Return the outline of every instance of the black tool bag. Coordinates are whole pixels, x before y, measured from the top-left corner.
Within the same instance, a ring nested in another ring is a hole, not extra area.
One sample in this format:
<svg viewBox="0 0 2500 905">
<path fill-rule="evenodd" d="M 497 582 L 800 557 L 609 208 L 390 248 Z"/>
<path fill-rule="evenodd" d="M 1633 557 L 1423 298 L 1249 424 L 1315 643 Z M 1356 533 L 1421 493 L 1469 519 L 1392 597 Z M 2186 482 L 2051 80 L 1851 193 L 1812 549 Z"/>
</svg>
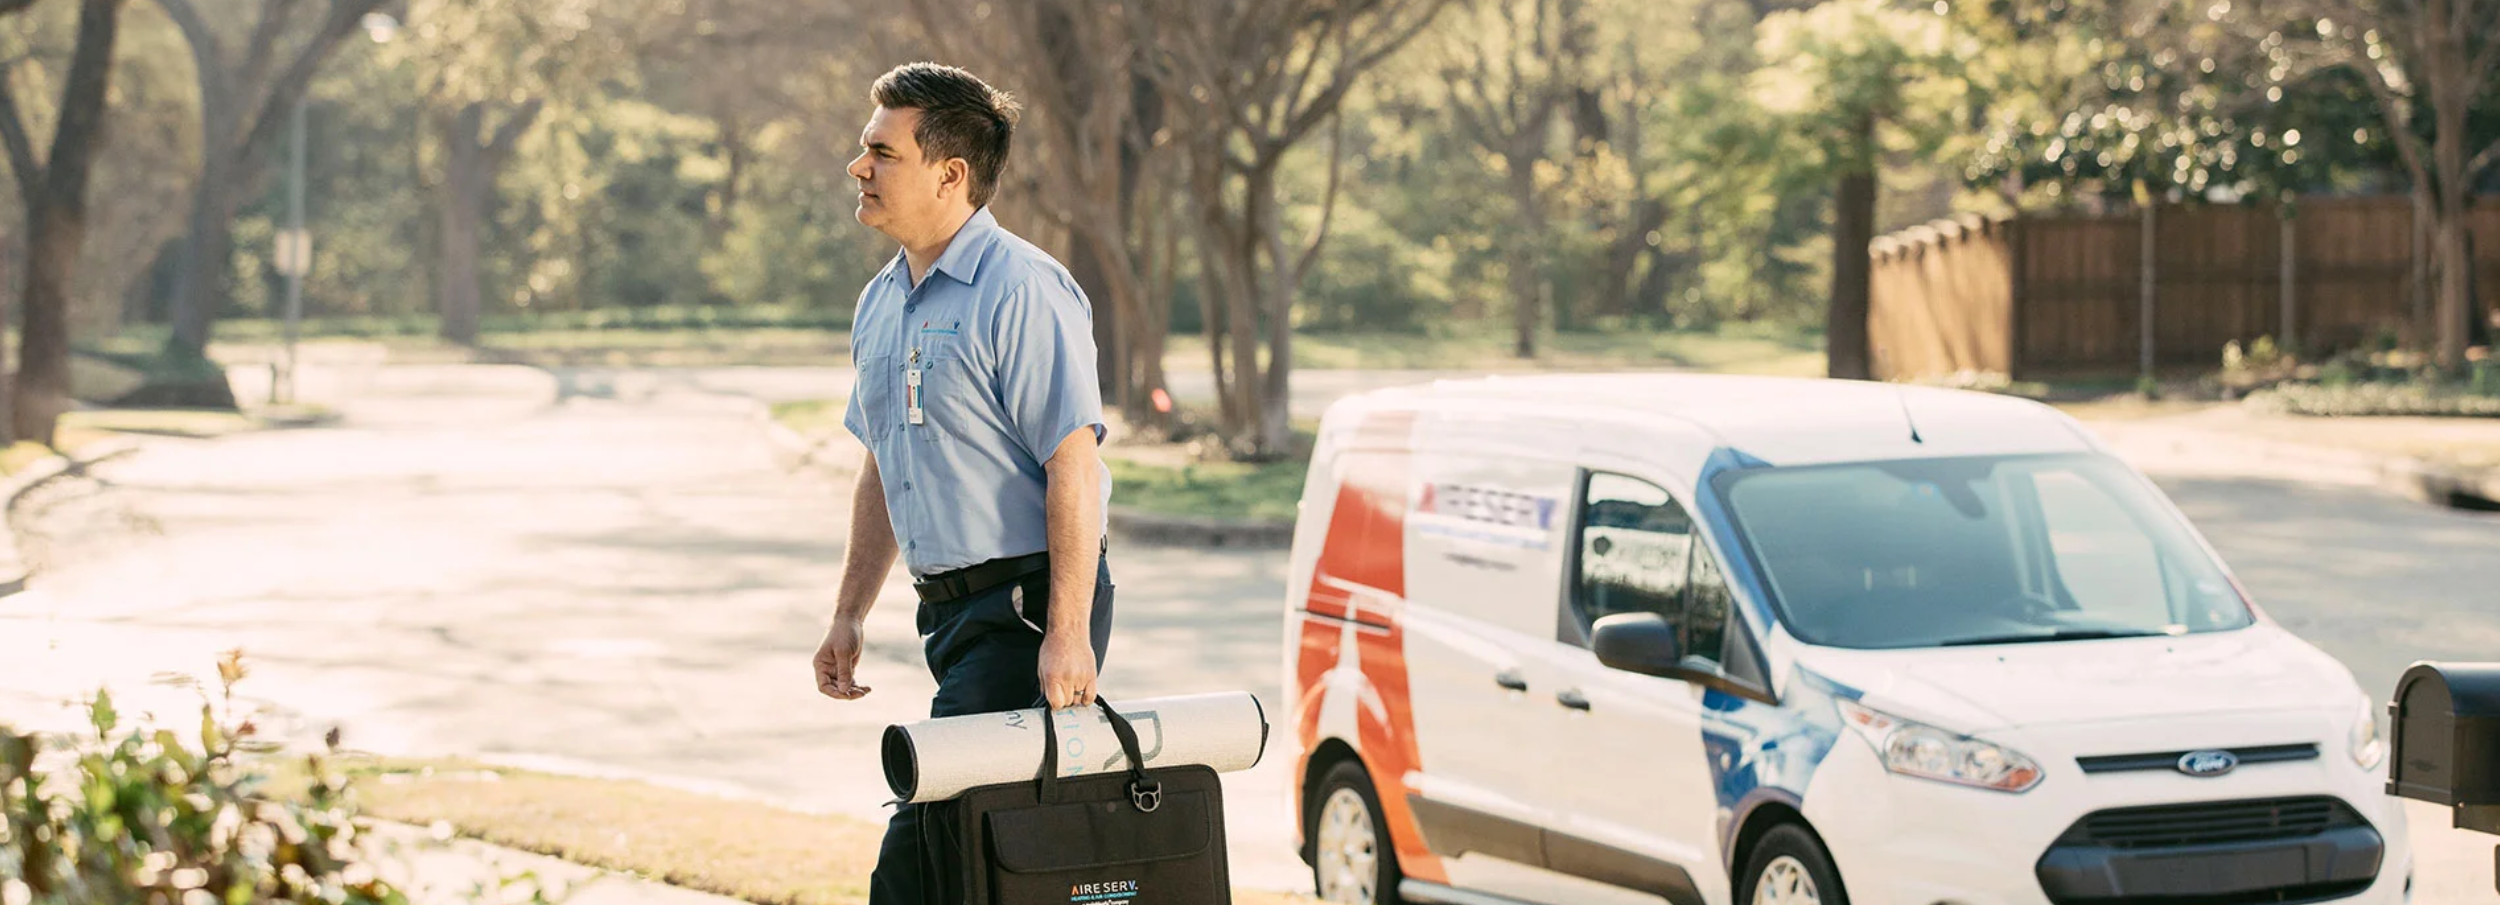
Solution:
<svg viewBox="0 0 2500 905">
<path fill-rule="evenodd" d="M 1039 780 L 975 787 L 955 801 L 959 893 L 949 900 L 974 905 L 1228 905 L 1231 901 L 1220 786 L 1217 774 L 1205 765 L 1143 769 L 1136 732 L 1107 702 L 1097 699 L 1130 764 L 1127 772 L 1062 777 L 1056 719 L 1044 719 L 1046 752 Z"/>
</svg>

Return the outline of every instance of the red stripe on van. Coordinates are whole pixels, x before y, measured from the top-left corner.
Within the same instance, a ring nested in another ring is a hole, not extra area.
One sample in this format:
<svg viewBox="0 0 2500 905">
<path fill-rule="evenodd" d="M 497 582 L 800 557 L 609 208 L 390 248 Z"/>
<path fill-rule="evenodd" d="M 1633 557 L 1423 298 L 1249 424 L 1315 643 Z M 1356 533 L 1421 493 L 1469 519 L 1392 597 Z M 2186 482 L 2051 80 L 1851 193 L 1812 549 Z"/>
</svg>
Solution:
<svg viewBox="0 0 2500 905">
<path fill-rule="evenodd" d="M 1312 614 L 1359 622 L 1352 653 L 1342 649 L 1345 626 L 1322 619 L 1302 619 L 1295 692 L 1302 698 L 1298 731 L 1306 753 L 1317 746 L 1324 674 L 1352 655 L 1371 692 L 1356 704 L 1358 731 L 1356 744 L 1374 784 L 1393 847 L 1406 877 L 1447 884 L 1447 870 L 1426 845 L 1407 802 L 1405 775 L 1420 768 L 1399 617 L 1405 586 L 1404 527 L 1411 470 L 1413 413 L 1374 415 L 1357 426 L 1351 448 L 1342 453 L 1342 476 L 1305 605 Z M 1308 781 L 1307 762 L 1296 764 L 1296 789 Z"/>
</svg>

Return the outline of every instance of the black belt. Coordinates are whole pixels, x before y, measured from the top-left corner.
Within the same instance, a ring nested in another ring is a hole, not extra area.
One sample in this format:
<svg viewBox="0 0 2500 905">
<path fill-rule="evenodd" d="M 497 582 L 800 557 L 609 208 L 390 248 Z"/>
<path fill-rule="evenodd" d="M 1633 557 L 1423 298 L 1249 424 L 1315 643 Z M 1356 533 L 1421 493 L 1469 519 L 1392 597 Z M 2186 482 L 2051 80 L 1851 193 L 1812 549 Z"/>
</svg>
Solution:
<svg viewBox="0 0 2500 905">
<path fill-rule="evenodd" d="M 914 589 L 924 604 L 940 604 L 972 596 L 1038 573 L 1047 572 L 1050 565 L 1050 554 L 1046 551 L 1021 556 L 991 560 L 969 566 L 934 574 L 915 582 Z"/>
<path fill-rule="evenodd" d="M 942 604 L 972 596 L 1050 570 L 1050 552 L 1043 551 L 1022 556 L 996 559 L 931 575 L 915 581 L 914 588 L 923 604 Z M 1100 556 L 1107 557 L 1108 543 L 1106 538 L 1099 544 Z"/>
</svg>

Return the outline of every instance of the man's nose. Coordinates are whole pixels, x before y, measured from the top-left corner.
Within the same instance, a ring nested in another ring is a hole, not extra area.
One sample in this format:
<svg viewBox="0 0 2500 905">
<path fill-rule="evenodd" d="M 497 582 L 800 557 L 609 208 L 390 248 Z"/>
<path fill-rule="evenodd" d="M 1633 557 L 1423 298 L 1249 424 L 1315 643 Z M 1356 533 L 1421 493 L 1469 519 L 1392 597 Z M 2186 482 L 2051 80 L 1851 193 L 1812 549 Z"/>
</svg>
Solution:
<svg viewBox="0 0 2500 905">
<path fill-rule="evenodd" d="M 862 154 L 852 160 L 846 169 L 848 174 L 861 181 L 867 181 L 871 175 L 871 171 L 866 165 L 868 161 L 866 154 Z"/>
</svg>

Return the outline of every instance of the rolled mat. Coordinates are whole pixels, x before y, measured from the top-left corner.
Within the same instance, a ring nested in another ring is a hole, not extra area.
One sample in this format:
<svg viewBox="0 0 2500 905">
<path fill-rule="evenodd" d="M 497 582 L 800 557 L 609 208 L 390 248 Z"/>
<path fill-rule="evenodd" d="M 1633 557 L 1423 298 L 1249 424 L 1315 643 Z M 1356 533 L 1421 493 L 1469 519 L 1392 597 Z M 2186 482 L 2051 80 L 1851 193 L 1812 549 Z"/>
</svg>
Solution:
<svg viewBox="0 0 2500 905">
<path fill-rule="evenodd" d="M 1042 718 L 1056 719 L 1062 777 L 1126 770 L 1126 758 L 1109 724 L 1096 707 L 1050 713 L 1040 708 L 935 719 L 887 727 L 881 743 L 884 774 L 896 801 L 910 803 L 945 801 L 979 786 L 1037 779 L 1043 763 Z M 1112 702 L 1116 710 L 1133 726 L 1147 768 L 1201 764 L 1220 772 L 1250 769 L 1262 758 L 1269 727 L 1255 695 L 1236 691 Z"/>
</svg>

